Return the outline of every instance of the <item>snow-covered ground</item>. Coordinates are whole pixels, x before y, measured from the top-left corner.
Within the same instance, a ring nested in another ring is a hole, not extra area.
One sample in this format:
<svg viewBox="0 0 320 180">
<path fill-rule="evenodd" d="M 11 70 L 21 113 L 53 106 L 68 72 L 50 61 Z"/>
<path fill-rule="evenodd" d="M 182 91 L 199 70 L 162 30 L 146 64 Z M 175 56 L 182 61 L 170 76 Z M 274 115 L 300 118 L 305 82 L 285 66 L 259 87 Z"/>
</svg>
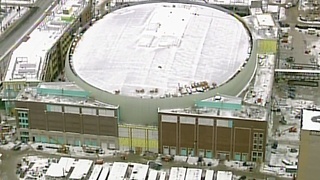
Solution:
<svg viewBox="0 0 320 180">
<path fill-rule="evenodd" d="M 197 165 L 198 161 L 198 157 L 194 157 L 180 156 L 175 156 L 174 159 L 174 161 L 181 162 L 187 162 L 188 164 Z M 215 159 L 203 158 L 203 161 L 206 165 L 211 164 L 212 167 L 214 167 L 218 165 L 219 164 L 219 160 Z"/>
<path fill-rule="evenodd" d="M 224 165 L 226 165 L 228 167 L 239 170 L 244 171 L 248 171 L 253 168 L 255 168 L 256 164 L 252 162 L 246 162 L 246 165 L 244 165 L 244 162 L 238 161 L 224 161 Z"/>
<path fill-rule="evenodd" d="M 119 151 L 104 149 L 103 151 L 104 153 L 97 154 L 95 153 L 86 153 L 84 152 L 82 147 L 68 146 L 67 147 L 69 148 L 69 152 L 68 155 L 72 157 L 89 157 L 94 158 L 98 156 L 102 158 L 103 157 L 108 157 L 116 155 L 116 153 Z M 31 146 L 33 150 L 44 152 L 50 154 L 57 154 L 61 155 L 61 153 L 58 153 L 56 149 L 61 148 L 61 145 L 50 144 L 40 143 L 30 143 L 30 147 Z M 43 150 L 37 150 L 38 145 L 43 147 Z"/>
<path fill-rule="evenodd" d="M 0 33 L 0 35 L 8 28 L 17 20 L 23 16 L 29 9 L 30 8 L 22 7 L 21 7 L 19 12 L 17 9 L 17 7 L 9 8 L 4 7 L 6 6 L 2 6 L 0 7 L 6 11 L 6 12 L 1 14 L 3 17 L 1 24 Z"/>
</svg>

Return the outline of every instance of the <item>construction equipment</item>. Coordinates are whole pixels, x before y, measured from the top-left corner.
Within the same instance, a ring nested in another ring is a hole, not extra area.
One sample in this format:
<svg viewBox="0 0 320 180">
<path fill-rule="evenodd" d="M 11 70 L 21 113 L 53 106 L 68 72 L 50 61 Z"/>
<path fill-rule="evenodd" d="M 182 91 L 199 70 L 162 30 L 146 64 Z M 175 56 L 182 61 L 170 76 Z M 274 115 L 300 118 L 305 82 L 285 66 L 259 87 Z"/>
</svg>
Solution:
<svg viewBox="0 0 320 180">
<path fill-rule="evenodd" d="M 292 133 L 297 132 L 297 128 L 293 126 L 293 127 L 288 128 L 284 130 L 279 133 L 279 137 L 284 134 L 284 133 L 288 131 L 290 133 Z"/>
<path fill-rule="evenodd" d="M 51 139 L 52 140 L 57 144 L 61 146 L 57 149 L 57 151 L 58 153 L 69 154 L 69 147 L 68 147 L 64 144 L 59 143 L 59 141 L 58 141 L 54 138 L 50 136 L 49 137 L 49 141 Z"/>
</svg>

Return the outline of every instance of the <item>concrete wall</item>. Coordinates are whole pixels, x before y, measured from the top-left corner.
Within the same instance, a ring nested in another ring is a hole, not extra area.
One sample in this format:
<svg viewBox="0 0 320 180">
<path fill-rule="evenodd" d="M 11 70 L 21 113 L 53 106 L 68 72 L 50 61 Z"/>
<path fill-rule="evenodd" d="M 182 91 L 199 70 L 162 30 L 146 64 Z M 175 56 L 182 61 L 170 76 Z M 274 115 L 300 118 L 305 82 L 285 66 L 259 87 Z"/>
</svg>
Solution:
<svg viewBox="0 0 320 180">
<path fill-rule="evenodd" d="M 158 108 L 162 109 L 175 108 L 183 108 L 193 106 L 196 101 L 208 98 L 213 96 L 219 93 L 234 96 L 239 94 L 243 89 L 247 87 L 248 83 L 252 78 L 255 72 L 256 68 L 256 56 L 257 48 L 255 39 L 252 42 L 252 54 L 249 59 L 245 67 L 232 79 L 227 83 L 220 86 L 220 87 L 213 90 L 202 93 L 181 97 L 174 98 L 158 99 L 141 99 L 134 97 L 123 96 L 119 95 L 115 95 L 92 86 L 85 82 L 72 71 L 69 61 L 69 53 L 66 58 L 65 73 L 68 80 L 74 82 L 81 87 L 92 94 L 95 98 L 103 102 L 111 104 L 120 106 L 120 116 L 119 118 L 121 123 L 135 124 L 148 125 L 157 125 L 158 120 L 157 113 Z M 220 7 L 209 5 L 206 6 L 220 9 L 221 10 L 228 11 Z M 239 17 L 235 16 L 235 18 L 239 19 Z M 248 27 L 244 24 L 246 28 Z"/>
</svg>

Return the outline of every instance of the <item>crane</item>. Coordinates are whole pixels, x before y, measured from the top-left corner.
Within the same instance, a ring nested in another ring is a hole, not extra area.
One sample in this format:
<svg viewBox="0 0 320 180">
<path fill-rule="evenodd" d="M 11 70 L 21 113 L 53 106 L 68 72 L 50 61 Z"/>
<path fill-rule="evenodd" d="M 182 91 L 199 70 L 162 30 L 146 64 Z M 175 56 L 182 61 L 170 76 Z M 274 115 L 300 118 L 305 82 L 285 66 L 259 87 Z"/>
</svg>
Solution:
<svg viewBox="0 0 320 180">
<path fill-rule="evenodd" d="M 56 144 L 59 144 L 60 146 L 57 150 L 58 153 L 69 154 L 69 148 L 64 144 L 59 143 L 59 141 L 58 141 L 54 138 L 50 136 L 49 135 L 49 140 L 52 140 L 56 142 Z"/>
</svg>

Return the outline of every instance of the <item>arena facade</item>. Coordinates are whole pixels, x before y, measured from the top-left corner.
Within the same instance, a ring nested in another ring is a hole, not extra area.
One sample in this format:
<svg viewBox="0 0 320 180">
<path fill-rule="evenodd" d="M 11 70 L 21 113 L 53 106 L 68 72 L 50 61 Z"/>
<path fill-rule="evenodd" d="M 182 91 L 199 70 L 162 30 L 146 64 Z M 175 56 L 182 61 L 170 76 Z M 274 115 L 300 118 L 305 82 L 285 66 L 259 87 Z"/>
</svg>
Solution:
<svg viewBox="0 0 320 180">
<path fill-rule="evenodd" d="M 73 81 L 81 87 L 91 93 L 96 99 L 109 104 L 120 105 L 120 123 L 151 125 L 158 125 L 158 109 L 181 108 L 193 106 L 196 101 L 211 97 L 219 93 L 227 95 L 237 95 L 244 90 L 255 73 L 256 65 L 256 41 L 252 38 L 250 30 L 240 18 L 229 11 L 217 6 L 193 2 L 177 3 L 173 2 L 167 3 L 145 3 L 123 8 L 112 12 L 96 22 L 82 35 L 77 38 L 71 46 L 67 57 L 65 73 L 69 81 Z"/>
</svg>

